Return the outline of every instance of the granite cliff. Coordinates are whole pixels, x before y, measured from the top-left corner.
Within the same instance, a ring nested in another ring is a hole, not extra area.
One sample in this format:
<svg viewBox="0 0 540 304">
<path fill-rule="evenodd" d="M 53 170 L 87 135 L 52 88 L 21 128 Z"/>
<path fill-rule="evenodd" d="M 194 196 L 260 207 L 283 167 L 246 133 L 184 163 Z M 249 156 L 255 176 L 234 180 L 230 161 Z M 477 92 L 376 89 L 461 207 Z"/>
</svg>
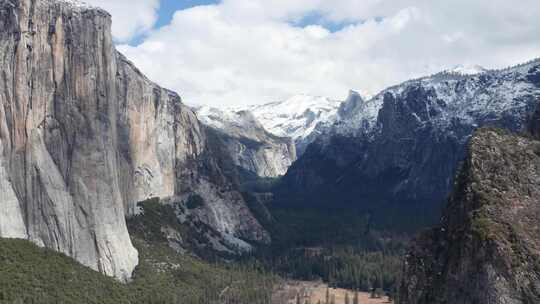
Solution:
<svg viewBox="0 0 540 304">
<path fill-rule="evenodd" d="M 67 254 L 87 266 L 123 280 L 129 279 L 138 259 L 126 228 L 125 218 L 138 212 L 136 203 L 151 197 L 173 197 L 176 201 L 185 199 L 196 192 L 203 200 L 204 221 L 229 238 L 260 242 L 268 241 L 268 236 L 254 218 L 236 189 L 232 174 L 221 166 L 226 162 L 217 144 L 210 140 L 206 129 L 188 107 L 184 106 L 176 93 L 161 88 L 144 77 L 132 64 L 116 51 L 111 36 L 111 18 L 107 12 L 74 1 L 48 0 L 0 0 L 0 237 L 23 238 Z"/>
<path fill-rule="evenodd" d="M 287 170 L 296 159 L 296 149 L 292 140 L 288 138 L 274 135 L 265 130 L 265 129 L 250 111 L 221 110 L 216 108 L 206 107 L 202 107 L 197 110 L 197 114 L 201 122 L 212 128 L 219 133 L 228 152 L 234 163 L 240 171 L 249 176 L 258 177 L 277 177 L 285 174 Z"/>
<path fill-rule="evenodd" d="M 457 178 L 454 191 L 445 210 L 441 226 L 423 234 L 416 240 L 406 259 L 400 298 L 402 304 L 434 304 L 441 303 L 464 304 L 540 303 L 540 231 L 538 225 L 540 218 L 540 142 L 537 138 L 525 137 L 497 129 L 483 129 L 475 133 L 470 143 L 467 159 Z"/>
</svg>

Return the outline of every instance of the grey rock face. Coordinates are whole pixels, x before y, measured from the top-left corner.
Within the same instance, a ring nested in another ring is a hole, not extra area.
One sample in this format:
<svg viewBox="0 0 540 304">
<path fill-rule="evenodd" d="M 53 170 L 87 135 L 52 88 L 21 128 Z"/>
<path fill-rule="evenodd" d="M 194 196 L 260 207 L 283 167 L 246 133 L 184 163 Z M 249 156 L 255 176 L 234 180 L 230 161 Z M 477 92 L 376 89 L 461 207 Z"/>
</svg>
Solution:
<svg viewBox="0 0 540 304">
<path fill-rule="evenodd" d="M 7 204 L 8 212 L 1 217 L 0 222 L 12 228 L 2 227 L 2 236 L 26 237 L 37 244 L 57 250 L 73 257 L 85 265 L 122 279 L 128 279 L 138 260 L 136 251 L 131 244 L 124 219 L 124 209 L 117 173 L 120 169 L 116 160 L 117 116 L 115 79 L 116 75 L 116 56 L 110 32 L 110 17 L 106 12 L 54 1 L 4 0 L 0 2 L 0 69 L 2 73 L 0 89 L 0 118 L 2 150 L 2 191 L 8 198 L 1 205 Z"/>
<path fill-rule="evenodd" d="M 433 304 L 442 303 L 465 304 L 503 304 L 540 303 L 540 232 L 538 225 L 540 218 L 540 142 L 508 133 L 500 130 L 487 129 L 477 132 L 472 138 L 467 160 L 457 180 L 454 192 L 445 211 L 441 226 L 419 237 L 406 259 L 400 299 L 402 304 Z"/>
<path fill-rule="evenodd" d="M 291 139 L 277 136 L 269 133 L 256 119 L 250 111 L 228 111 L 220 110 L 215 108 L 203 107 L 198 110 L 197 114 L 203 123 L 221 133 L 221 137 L 232 159 L 237 166 L 248 174 L 255 175 L 261 177 L 275 177 L 284 175 L 289 167 L 296 159 L 296 151 L 295 146 Z"/>
<path fill-rule="evenodd" d="M 135 203 L 153 196 L 165 197 L 197 192 L 215 209 L 225 210 L 238 216 L 221 219 L 219 211 L 207 216 L 210 224 L 227 222 L 216 230 L 252 241 L 263 239 L 268 236 L 254 219 L 232 184 L 219 167 L 220 162 L 209 147 L 206 133 L 193 112 L 182 104 L 179 96 L 152 83 L 115 50 L 110 33 L 111 20 L 107 12 L 68 1 L 40 0 L 0 0 L 0 207 L 0 236 L 27 238 L 40 245 L 60 251 L 97 270 L 123 280 L 129 279 L 138 259 L 127 232 L 125 216 L 137 212 Z M 236 214 L 238 208 L 245 212 Z"/>
<path fill-rule="evenodd" d="M 372 208 L 386 202 L 419 207 L 422 211 L 428 207 L 436 209 L 444 202 L 451 189 L 453 177 L 460 161 L 465 157 L 466 145 L 472 133 L 480 126 L 497 126 L 520 132 L 540 97 L 540 89 L 536 77 L 540 61 L 536 60 L 513 68 L 470 76 L 444 73 L 408 82 L 387 89 L 368 101 L 356 99 L 344 104 L 343 108 L 347 107 L 347 115 L 329 131 L 319 137 L 291 168 L 285 178 L 284 184 L 289 186 L 289 191 L 300 197 L 308 193 L 315 193 L 307 200 L 314 202 L 325 193 L 332 193 L 323 199 L 337 203 L 341 200 L 345 203 Z"/>
</svg>

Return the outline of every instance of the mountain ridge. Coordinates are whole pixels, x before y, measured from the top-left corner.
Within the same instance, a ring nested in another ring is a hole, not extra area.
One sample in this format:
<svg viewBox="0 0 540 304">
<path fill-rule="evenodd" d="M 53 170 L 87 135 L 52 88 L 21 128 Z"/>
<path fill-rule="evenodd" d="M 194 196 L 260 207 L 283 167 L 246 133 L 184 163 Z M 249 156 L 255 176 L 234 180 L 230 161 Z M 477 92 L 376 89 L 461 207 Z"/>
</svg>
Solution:
<svg viewBox="0 0 540 304">
<path fill-rule="evenodd" d="M 540 161 L 538 149 L 540 145 L 537 139 L 497 129 L 481 129 L 472 136 L 467 159 L 457 178 L 454 191 L 444 212 L 440 226 L 422 234 L 417 238 L 405 260 L 404 277 L 401 286 L 400 304 L 440 303 L 537 303 L 540 299 L 540 258 L 538 251 L 540 244 L 537 224 L 540 211 L 536 197 L 540 196 L 538 174 Z"/>
<path fill-rule="evenodd" d="M 298 155 L 302 155 L 307 146 L 312 142 L 325 126 L 333 123 L 337 118 L 337 113 L 342 102 L 325 97 L 300 94 L 284 100 L 261 105 L 255 105 L 241 108 L 241 110 L 247 110 L 251 112 L 269 132 L 278 136 L 283 136 L 292 138 L 296 145 Z"/>
<path fill-rule="evenodd" d="M 349 115 L 335 123 L 313 142 L 302 156 L 292 165 L 277 191 L 280 201 L 293 201 L 300 205 L 310 203 L 325 207 L 324 201 L 332 201 L 334 207 L 343 206 L 358 207 L 377 214 L 380 219 L 384 218 L 385 209 L 397 208 L 396 213 L 408 206 L 417 208 L 432 221 L 436 220 L 439 209 L 451 189 L 453 177 L 459 163 L 465 155 L 466 144 L 476 128 L 484 126 L 496 126 L 515 131 L 522 131 L 540 96 L 540 60 L 537 59 L 511 68 L 474 75 L 463 75 L 443 73 L 408 81 L 386 89 L 369 100 L 358 100 L 349 110 Z"/>
<path fill-rule="evenodd" d="M 197 114 L 201 121 L 203 123 L 223 134 L 224 144 L 228 149 L 229 153 L 235 164 L 250 175 L 254 175 L 260 177 L 277 177 L 285 174 L 287 170 L 296 159 L 296 149 L 294 144 L 291 139 L 277 136 L 267 131 L 260 123 L 250 111 L 230 111 L 209 107 L 202 107 L 197 109 Z"/>
</svg>

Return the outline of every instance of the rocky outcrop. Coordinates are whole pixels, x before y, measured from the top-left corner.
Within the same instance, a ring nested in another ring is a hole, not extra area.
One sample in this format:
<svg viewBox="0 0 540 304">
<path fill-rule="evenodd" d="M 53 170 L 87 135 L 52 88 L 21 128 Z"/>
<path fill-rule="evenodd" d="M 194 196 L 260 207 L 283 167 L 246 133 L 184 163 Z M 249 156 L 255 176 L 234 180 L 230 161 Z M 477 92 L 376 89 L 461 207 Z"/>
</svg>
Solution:
<svg viewBox="0 0 540 304">
<path fill-rule="evenodd" d="M 384 219 L 390 207 L 400 214 L 410 214 L 414 220 L 410 223 L 422 223 L 417 220 L 418 214 L 425 215 L 427 221 L 437 219 L 440 210 L 452 187 L 452 182 L 460 161 L 465 157 L 467 143 L 475 129 L 484 126 L 494 126 L 516 131 L 522 131 L 540 96 L 540 86 L 536 80 L 540 63 L 540 59 L 525 64 L 499 71 L 492 71 L 474 75 L 443 73 L 411 81 L 389 88 L 367 101 L 352 98 L 342 106 L 347 112 L 330 130 L 318 138 L 289 170 L 283 181 L 281 192 L 282 200 L 302 202 L 309 204 L 332 202 L 336 206 L 354 206 L 372 212 L 380 211 L 373 219 Z"/>
<path fill-rule="evenodd" d="M 267 234 L 253 218 L 222 164 L 226 163 L 208 138 L 205 127 L 200 124 L 193 112 L 182 104 L 179 96 L 152 83 L 115 50 L 110 33 L 111 17 L 104 11 L 71 1 L 41 0 L 0 0 L 0 237 L 26 238 L 36 243 L 70 255 L 85 265 L 121 279 L 128 279 L 137 263 L 137 253 L 131 243 L 126 227 L 125 216 L 137 213 L 136 202 L 152 197 L 175 197 L 180 199 L 196 192 L 204 199 L 206 213 L 204 219 L 218 231 L 229 237 L 255 241 L 268 240 Z"/>
<path fill-rule="evenodd" d="M 540 219 L 540 142 L 494 129 L 483 129 L 475 134 L 471 140 L 467 160 L 457 179 L 454 192 L 445 210 L 441 226 L 419 237 L 406 259 L 401 291 L 400 304 L 427 304 L 448 303 L 457 304 L 540 303 L 540 230 L 538 226 Z"/>
<path fill-rule="evenodd" d="M 264 129 L 250 111 L 233 111 L 221 110 L 209 107 L 203 107 L 197 110 L 197 114 L 203 123 L 214 129 L 221 134 L 220 137 L 235 165 L 247 175 L 262 177 L 277 177 L 285 174 L 287 170 L 296 159 L 296 151 L 294 143 L 288 138 L 275 136 Z"/>
<path fill-rule="evenodd" d="M 116 54 L 110 34 L 110 17 L 106 12 L 74 4 L 53 1 L 3 0 L 0 4 L 0 47 L 2 75 L 0 89 L 0 134 L 2 146 L 2 193 L 8 197 L 0 203 L 8 205 L 8 214 L 2 214 L 1 222 L 11 228 L 2 227 L 2 236 L 25 237 L 36 243 L 70 255 L 82 263 L 107 274 L 127 280 L 137 263 L 137 253 L 131 244 L 124 219 L 124 206 L 121 195 L 116 150 L 117 137 L 116 74 Z"/>
</svg>

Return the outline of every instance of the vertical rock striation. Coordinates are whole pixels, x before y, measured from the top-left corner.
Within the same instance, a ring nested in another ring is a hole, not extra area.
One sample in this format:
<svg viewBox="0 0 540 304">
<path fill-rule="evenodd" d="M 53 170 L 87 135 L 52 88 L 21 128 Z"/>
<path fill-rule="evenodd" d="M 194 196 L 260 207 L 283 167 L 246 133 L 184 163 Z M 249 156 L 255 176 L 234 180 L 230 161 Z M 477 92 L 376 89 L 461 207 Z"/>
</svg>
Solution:
<svg viewBox="0 0 540 304">
<path fill-rule="evenodd" d="M 26 237 L 36 243 L 70 255 L 86 265 L 122 279 L 128 279 L 137 263 L 137 253 L 131 244 L 124 219 L 124 209 L 119 185 L 116 146 L 117 141 L 116 70 L 116 55 L 110 32 L 111 20 L 106 12 L 74 4 L 53 1 L 3 0 L 0 4 L 0 83 L 0 116 L 2 152 L 1 186 L 8 199 L 0 203 L 8 205 L 7 214 L 2 214 L 2 236 Z M 4 223 L 12 227 L 5 229 Z"/>
<path fill-rule="evenodd" d="M 519 304 L 540 302 L 540 207 L 540 142 L 494 129 L 484 129 L 476 132 L 471 141 L 467 160 L 457 180 L 454 192 L 445 211 L 441 226 L 419 237 L 406 259 L 401 294 L 401 304 L 433 304 L 442 303 L 465 304 Z"/>
<path fill-rule="evenodd" d="M 212 154 L 205 131 L 192 111 L 183 106 L 179 96 L 152 83 L 115 50 L 110 32 L 111 18 L 105 11 L 70 1 L 40 0 L 0 0 L 0 236 L 23 238 L 70 255 L 87 266 L 123 280 L 128 280 L 138 261 L 137 252 L 132 245 L 126 228 L 125 217 L 136 212 L 135 203 L 150 197 L 182 196 L 195 191 L 205 198 L 208 210 L 225 210 L 235 215 L 223 220 L 218 212 L 208 216 L 209 222 L 222 224 L 221 232 L 250 240 L 267 240 L 267 235 L 253 218 L 240 196 L 219 166 L 219 159 Z"/>
</svg>

